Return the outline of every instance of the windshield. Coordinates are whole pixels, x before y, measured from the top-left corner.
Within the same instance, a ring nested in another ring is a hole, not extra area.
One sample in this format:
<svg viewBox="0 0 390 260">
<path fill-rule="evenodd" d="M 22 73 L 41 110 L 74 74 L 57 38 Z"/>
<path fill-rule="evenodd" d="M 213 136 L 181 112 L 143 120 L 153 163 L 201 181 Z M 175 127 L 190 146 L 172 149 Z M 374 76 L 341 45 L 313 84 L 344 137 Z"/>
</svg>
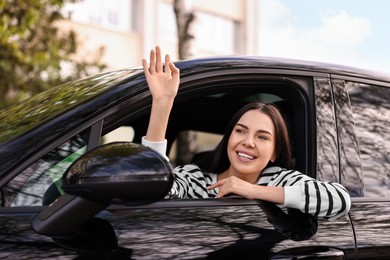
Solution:
<svg viewBox="0 0 390 260">
<path fill-rule="evenodd" d="M 23 102 L 0 111 L 0 143 L 4 143 L 20 135 L 28 130 L 36 127 L 45 121 L 49 120 L 59 114 L 107 90 L 122 80 L 140 71 L 131 68 L 127 70 L 120 70 L 109 72 L 99 74 L 51 88 Z"/>
</svg>

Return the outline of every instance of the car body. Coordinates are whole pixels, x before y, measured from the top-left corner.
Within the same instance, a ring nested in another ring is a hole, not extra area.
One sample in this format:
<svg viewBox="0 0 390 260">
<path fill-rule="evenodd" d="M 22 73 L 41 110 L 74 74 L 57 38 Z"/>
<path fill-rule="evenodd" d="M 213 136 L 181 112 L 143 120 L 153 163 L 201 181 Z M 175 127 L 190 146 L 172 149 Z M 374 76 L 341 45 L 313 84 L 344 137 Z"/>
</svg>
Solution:
<svg viewBox="0 0 390 260">
<path fill-rule="evenodd" d="M 312 233 L 294 239 L 272 213 L 275 205 L 240 198 L 167 200 L 157 194 L 154 201 L 145 202 L 143 197 L 152 192 L 149 184 L 141 183 L 132 203 L 124 201 L 108 201 L 95 207 L 93 203 L 85 202 L 83 196 L 65 194 L 52 206 L 43 205 L 44 194 L 54 181 L 61 178 L 76 160 L 104 146 L 119 143 L 139 144 L 147 128 L 151 104 L 151 98 L 141 67 L 103 73 L 50 89 L 22 103 L 0 111 L 0 179 L 1 197 L 0 218 L 0 257 L 18 259 L 52 258 L 71 259 L 103 256 L 107 259 L 196 259 L 202 258 L 311 259 L 390 259 L 390 122 L 390 77 L 369 71 L 323 63 L 274 58 L 237 56 L 197 59 L 175 62 L 181 72 L 181 82 L 167 130 L 168 152 L 172 166 L 190 162 L 194 154 L 212 149 L 223 133 L 229 119 L 238 108 L 250 101 L 272 102 L 278 106 L 286 119 L 292 143 L 296 169 L 319 180 L 339 182 L 347 188 L 352 198 L 350 214 L 335 220 L 320 219 L 304 223 Z M 178 142 L 188 139 L 181 137 L 187 135 L 194 139 L 197 146 L 187 159 L 182 156 Z M 45 222 L 48 210 L 59 217 L 51 226 L 62 230 L 51 233 L 41 230 L 39 225 Z M 77 233 L 67 232 L 73 222 L 83 218 L 91 218 L 90 225 Z M 74 209 L 66 206 L 69 201 L 76 201 Z"/>
</svg>

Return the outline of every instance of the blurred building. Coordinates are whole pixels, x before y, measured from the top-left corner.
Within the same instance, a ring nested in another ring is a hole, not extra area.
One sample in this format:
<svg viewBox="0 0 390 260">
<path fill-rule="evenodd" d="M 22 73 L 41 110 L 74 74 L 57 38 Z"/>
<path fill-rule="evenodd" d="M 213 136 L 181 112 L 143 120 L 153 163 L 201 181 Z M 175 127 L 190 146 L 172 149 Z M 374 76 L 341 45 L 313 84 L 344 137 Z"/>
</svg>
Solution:
<svg viewBox="0 0 390 260">
<path fill-rule="evenodd" d="M 77 3 L 67 5 L 64 12 L 71 18 L 62 22 L 62 28 L 70 28 L 76 31 L 79 37 L 80 57 L 87 58 L 90 52 L 103 46 L 105 50 L 103 61 L 112 69 L 139 66 L 143 57 L 148 57 L 150 49 L 157 45 L 161 46 L 164 53 L 170 53 L 173 59 L 177 61 L 177 46 L 178 42 L 176 22 L 173 6 L 173 0 L 84 0 Z M 193 57 L 199 57 L 219 55 L 250 54 L 258 53 L 258 20 L 259 0 L 185 0 L 186 5 L 193 10 L 196 18 L 194 26 L 195 46 L 193 52 Z"/>
</svg>

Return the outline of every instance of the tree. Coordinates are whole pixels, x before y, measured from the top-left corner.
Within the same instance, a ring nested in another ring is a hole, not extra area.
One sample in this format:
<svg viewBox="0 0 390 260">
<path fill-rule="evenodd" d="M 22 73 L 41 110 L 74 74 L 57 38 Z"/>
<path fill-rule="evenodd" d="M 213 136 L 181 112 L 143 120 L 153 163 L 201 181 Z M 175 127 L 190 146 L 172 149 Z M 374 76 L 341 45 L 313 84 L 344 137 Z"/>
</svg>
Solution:
<svg viewBox="0 0 390 260">
<path fill-rule="evenodd" d="M 195 37 L 193 32 L 194 22 L 196 17 L 194 13 L 191 5 L 191 1 L 181 0 L 174 0 L 174 10 L 176 18 L 177 31 L 178 35 L 178 49 L 179 59 L 190 59 L 193 55 L 193 46 L 195 41 Z"/>
<path fill-rule="evenodd" d="M 193 54 L 193 47 L 195 39 L 193 31 L 195 16 L 191 5 L 191 1 L 183 0 L 174 0 L 174 10 L 176 18 L 177 29 L 178 37 L 178 47 L 179 59 L 182 60 L 191 58 Z M 196 145 L 197 138 L 197 134 L 191 131 L 187 131 L 179 134 L 177 141 L 177 145 L 176 164 L 181 165 L 189 162 L 198 149 Z"/>
<path fill-rule="evenodd" d="M 76 61 L 74 57 L 77 51 L 77 37 L 74 31 L 63 31 L 56 26 L 60 20 L 64 19 L 64 15 L 61 11 L 65 3 L 74 2 L 78 0 L 0 0 L 0 108 L 11 105 L 51 87 L 61 84 L 70 80 L 76 79 L 102 70 L 106 66 L 99 62 L 104 50 L 101 48 L 94 53 L 89 61 Z"/>
</svg>

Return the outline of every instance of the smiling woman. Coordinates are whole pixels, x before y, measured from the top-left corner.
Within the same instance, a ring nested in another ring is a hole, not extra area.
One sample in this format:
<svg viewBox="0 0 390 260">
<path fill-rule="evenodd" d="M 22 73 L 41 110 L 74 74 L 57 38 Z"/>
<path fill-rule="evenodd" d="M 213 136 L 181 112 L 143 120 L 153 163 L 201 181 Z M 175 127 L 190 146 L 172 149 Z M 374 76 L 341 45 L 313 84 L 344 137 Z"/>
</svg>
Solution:
<svg viewBox="0 0 390 260">
<path fill-rule="evenodd" d="M 321 182 L 294 170 L 287 170 L 291 165 L 291 147 L 288 136 L 287 126 L 277 108 L 271 104 L 250 103 L 238 111 L 233 117 L 227 128 L 223 138 L 214 151 L 207 155 L 207 159 L 202 159 L 202 163 L 179 166 L 174 169 L 175 181 L 168 197 L 173 198 L 219 198 L 234 194 L 249 199 L 259 199 L 298 209 L 305 213 L 332 219 L 345 215 L 350 209 L 350 197 L 346 189 L 338 183 Z M 167 158 L 165 154 L 167 143 L 165 136 L 169 117 L 173 102 L 178 90 L 180 72 L 170 60 L 169 54 L 165 58 L 165 63 L 163 67 L 160 47 L 150 52 L 150 62 L 148 67 L 147 61 L 143 60 L 143 68 L 152 97 L 152 106 L 148 129 L 146 135 L 142 139 L 143 144 L 153 148 Z"/>
</svg>

